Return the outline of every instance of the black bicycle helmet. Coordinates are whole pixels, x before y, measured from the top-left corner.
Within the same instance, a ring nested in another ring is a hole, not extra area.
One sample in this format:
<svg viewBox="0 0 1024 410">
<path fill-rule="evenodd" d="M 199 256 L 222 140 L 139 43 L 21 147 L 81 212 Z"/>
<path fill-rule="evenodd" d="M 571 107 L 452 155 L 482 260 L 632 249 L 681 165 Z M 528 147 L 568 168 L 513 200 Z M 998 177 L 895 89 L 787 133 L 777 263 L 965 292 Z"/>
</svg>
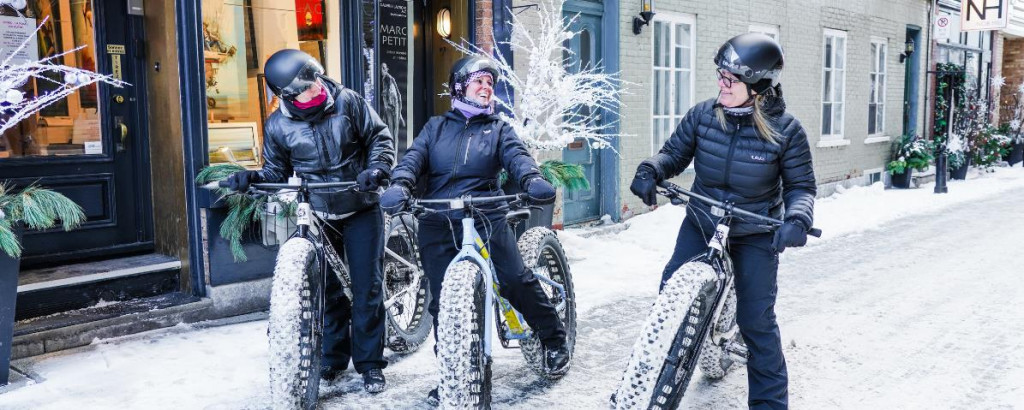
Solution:
<svg viewBox="0 0 1024 410">
<path fill-rule="evenodd" d="M 307 90 L 316 82 L 318 78 L 324 75 L 324 69 L 316 59 L 303 51 L 292 49 L 283 49 L 270 56 L 264 66 L 264 72 L 268 86 L 274 94 L 281 98 L 291 101 L 296 96 Z"/>
<path fill-rule="evenodd" d="M 778 85 L 784 62 L 783 50 L 776 40 L 764 34 L 758 33 L 746 33 L 733 37 L 720 47 L 714 59 L 715 64 L 720 68 L 736 76 L 739 80 L 748 85 L 751 91 L 763 94 Z"/>
<path fill-rule="evenodd" d="M 499 77 L 499 71 L 495 64 L 490 60 L 486 58 L 478 56 L 468 56 L 460 59 L 455 62 L 450 73 L 449 80 L 449 88 L 453 97 L 461 99 L 465 96 L 465 91 L 464 86 L 470 75 L 479 71 L 485 71 L 492 75 L 493 81 L 497 81 Z"/>
</svg>

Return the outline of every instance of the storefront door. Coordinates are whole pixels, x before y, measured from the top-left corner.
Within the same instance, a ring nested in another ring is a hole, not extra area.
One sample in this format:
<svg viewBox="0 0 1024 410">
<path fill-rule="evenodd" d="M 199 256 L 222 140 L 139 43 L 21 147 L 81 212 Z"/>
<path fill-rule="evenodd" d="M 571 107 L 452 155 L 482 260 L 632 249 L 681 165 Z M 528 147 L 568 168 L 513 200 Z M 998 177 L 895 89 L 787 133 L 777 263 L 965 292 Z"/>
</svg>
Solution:
<svg viewBox="0 0 1024 410">
<path fill-rule="evenodd" d="M 564 203 L 564 225 L 599 219 L 601 214 L 600 203 L 600 153 L 584 140 L 580 139 L 570 144 L 563 152 L 564 161 L 583 166 L 585 175 L 590 184 L 590 189 L 573 191 L 566 193 Z M 600 4 L 587 1 L 567 1 L 564 6 L 564 19 L 574 19 L 570 29 L 578 34 L 569 41 L 568 47 L 573 53 L 566 56 L 567 70 L 573 72 L 593 67 L 601 61 L 601 31 L 602 9 Z M 583 115 L 588 118 L 599 113 L 589 112 Z"/>
<path fill-rule="evenodd" d="M 141 117 L 145 113 L 144 42 L 141 16 L 129 15 L 127 0 L 28 0 L 26 8 L 18 11 L 0 5 L 0 29 L 9 30 L 0 37 L 12 38 L 20 19 L 31 27 L 44 24 L 35 39 L 38 44 L 35 57 L 42 58 L 83 47 L 63 57 L 62 64 L 94 70 L 120 78 L 132 85 L 121 89 L 104 85 L 84 88 L 33 116 L 4 133 L 0 142 L 0 179 L 22 186 L 34 184 L 57 190 L 81 205 L 88 219 L 79 229 L 69 232 L 57 230 L 25 233 L 22 266 L 63 263 L 84 258 L 104 257 L 152 249 L 153 239 L 148 140 L 145 119 Z M 38 95 L 57 86 L 47 81 L 34 80 L 20 88 L 27 95 Z"/>
</svg>

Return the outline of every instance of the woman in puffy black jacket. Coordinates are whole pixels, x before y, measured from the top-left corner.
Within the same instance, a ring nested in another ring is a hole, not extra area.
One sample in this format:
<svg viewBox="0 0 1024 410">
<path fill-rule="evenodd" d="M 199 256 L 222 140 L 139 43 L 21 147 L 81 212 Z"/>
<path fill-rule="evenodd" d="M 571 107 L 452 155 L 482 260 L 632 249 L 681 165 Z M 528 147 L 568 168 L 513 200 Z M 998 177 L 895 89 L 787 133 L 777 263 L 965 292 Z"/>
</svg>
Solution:
<svg viewBox="0 0 1024 410">
<path fill-rule="evenodd" d="M 508 172 L 510 180 L 516 181 L 534 203 L 552 203 L 555 198 L 555 191 L 552 185 L 541 177 L 538 166 L 512 128 L 493 112 L 493 84 L 500 74 L 492 62 L 481 57 L 471 56 L 456 61 L 450 76 L 452 110 L 429 120 L 393 172 L 392 185 L 381 198 L 381 207 L 391 214 L 403 209 L 414 187 L 421 187 L 420 197 L 424 199 L 456 198 L 464 195 L 479 196 L 503 195 L 498 184 L 498 175 L 503 168 Z M 570 357 L 563 326 L 535 276 L 525 267 L 514 236 L 505 219 L 505 211 L 496 210 L 477 217 L 476 228 L 488 245 L 501 285 L 501 294 L 518 310 L 537 333 L 544 347 L 544 366 L 548 374 L 559 375 L 567 371 Z M 436 329 L 442 283 L 446 269 L 459 250 L 457 239 L 462 237 L 462 227 L 456 219 L 462 215 L 428 214 L 419 218 L 419 245 L 422 250 L 421 259 L 433 296 L 429 308 Z M 429 396 L 436 400 L 436 388 Z"/>
<path fill-rule="evenodd" d="M 788 408 L 787 370 L 774 310 L 777 288 L 778 255 L 787 247 L 803 246 L 813 221 L 813 207 L 816 189 L 810 150 L 805 131 L 799 121 L 785 111 L 779 79 L 783 64 L 782 49 L 775 40 L 762 34 L 749 33 L 734 37 L 721 46 L 715 58 L 720 92 L 718 98 L 699 103 L 688 112 L 659 153 L 639 165 L 630 189 L 648 205 L 656 204 L 656 183 L 680 174 L 692 161 L 695 167 L 694 192 L 722 201 L 728 201 L 745 210 L 785 220 L 784 224 L 773 233 L 766 227 L 736 219 L 730 229 L 728 250 L 736 272 L 737 322 L 749 350 L 748 369 L 748 403 L 751 408 Z M 687 215 L 679 231 L 675 250 L 663 273 L 662 284 L 685 262 L 705 251 L 715 225 L 707 205 L 692 201 L 687 209 Z"/>
</svg>

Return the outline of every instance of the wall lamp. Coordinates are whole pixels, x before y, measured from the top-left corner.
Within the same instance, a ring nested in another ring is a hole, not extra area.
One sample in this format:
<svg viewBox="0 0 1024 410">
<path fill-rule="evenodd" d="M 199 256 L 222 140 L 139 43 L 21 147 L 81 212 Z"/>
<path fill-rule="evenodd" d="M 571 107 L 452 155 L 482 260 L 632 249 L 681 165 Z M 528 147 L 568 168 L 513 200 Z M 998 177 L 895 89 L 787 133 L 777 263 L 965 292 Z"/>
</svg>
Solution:
<svg viewBox="0 0 1024 410">
<path fill-rule="evenodd" d="M 655 14 L 653 11 L 653 0 L 641 0 L 641 11 L 638 16 L 633 18 L 633 33 L 637 35 L 641 34 L 642 27 L 649 24 Z"/>
<path fill-rule="evenodd" d="M 899 62 L 902 63 L 911 55 L 915 52 L 915 41 L 911 38 L 906 40 L 904 52 L 899 55 Z"/>
<path fill-rule="evenodd" d="M 440 10 L 437 15 L 436 28 L 438 34 L 447 39 L 451 37 L 451 13 L 449 8 L 445 7 Z"/>
</svg>

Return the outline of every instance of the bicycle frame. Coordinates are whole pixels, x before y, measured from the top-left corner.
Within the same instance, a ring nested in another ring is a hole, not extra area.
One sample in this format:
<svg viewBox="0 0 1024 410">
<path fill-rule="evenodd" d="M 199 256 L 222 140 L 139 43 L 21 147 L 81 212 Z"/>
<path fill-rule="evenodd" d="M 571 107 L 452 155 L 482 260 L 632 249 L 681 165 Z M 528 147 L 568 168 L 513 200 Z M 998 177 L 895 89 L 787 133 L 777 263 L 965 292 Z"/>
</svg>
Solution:
<svg viewBox="0 0 1024 410">
<path fill-rule="evenodd" d="M 463 211 L 464 215 L 460 220 L 463 228 L 461 251 L 450 261 L 449 268 L 462 261 L 467 260 L 475 262 L 481 269 L 482 280 L 487 291 L 485 295 L 485 306 L 493 309 L 485 308 L 485 328 L 495 327 L 498 331 L 503 347 L 510 348 L 508 341 L 528 339 L 533 335 L 532 330 L 527 326 L 523 317 L 508 301 L 500 296 L 499 291 L 500 282 L 488 250 L 475 225 L 475 220 L 469 210 L 474 199 L 502 200 L 520 197 L 514 196 L 483 198 L 466 197 L 449 200 L 422 200 L 418 203 L 448 203 L 450 210 Z M 535 277 L 558 291 L 563 299 L 555 308 L 559 312 L 564 310 L 567 298 L 564 287 L 543 275 L 534 272 Z M 486 332 L 484 340 L 485 352 L 489 357 L 493 343 L 493 332 Z M 507 326 L 501 327 L 501 318 Z"/>
<path fill-rule="evenodd" d="M 730 259 L 727 250 L 731 222 L 736 214 L 769 223 L 775 226 L 779 226 L 785 222 L 780 220 L 748 212 L 738 208 L 732 202 L 720 202 L 688 191 L 664 180 L 659 185 L 666 190 L 665 194 L 671 198 L 673 204 L 684 205 L 689 201 L 682 196 L 699 200 L 710 206 L 712 215 L 719 218 L 716 227 L 715 232 L 709 240 L 707 252 L 692 259 L 689 261 L 702 260 L 711 265 L 718 275 L 721 285 L 716 296 L 716 305 L 711 317 L 712 321 L 720 315 L 727 298 L 723 297 L 725 292 L 731 287 L 735 277 Z M 712 325 L 708 336 L 713 341 L 731 338 L 735 334 L 736 328 L 725 334 L 719 334 L 717 327 Z M 820 237 L 821 231 L 815 227 L 807 231 L 810 236 Z"/>
</svg>

